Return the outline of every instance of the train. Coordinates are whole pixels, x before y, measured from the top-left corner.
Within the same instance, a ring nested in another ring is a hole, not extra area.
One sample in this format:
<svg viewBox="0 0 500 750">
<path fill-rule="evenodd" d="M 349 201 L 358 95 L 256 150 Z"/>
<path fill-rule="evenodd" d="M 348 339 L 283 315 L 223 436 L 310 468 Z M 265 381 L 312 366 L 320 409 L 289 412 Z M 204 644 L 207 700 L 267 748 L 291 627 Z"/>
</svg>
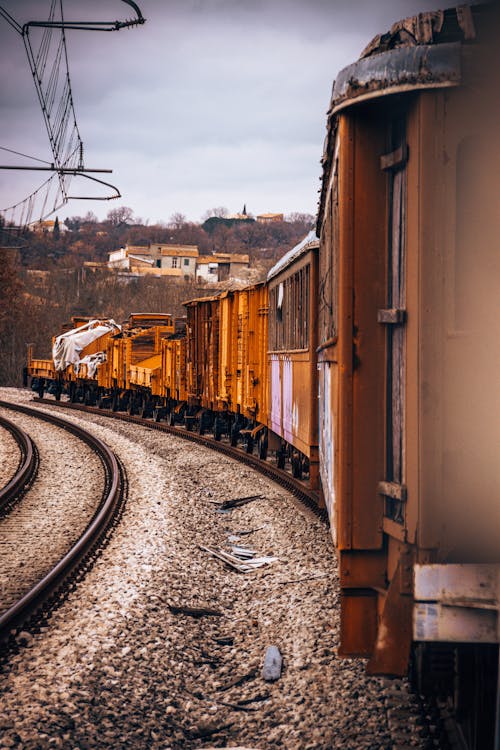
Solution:
<svg viewBox="0 0 500 750">
<path fill-rule="evenodd" d="M 365 657 L 370 674 L 411 675 L 421 694 L 432 695 L 455 716 L 459 747 L 475 750 L 500 747 L 499 667 L 500 341 L 498 334 L 500 287 L 498 184 L 500 175 L 498 21 L 497 4 L 485 3 L 416 14 L 397 23 L 370 43 L 357 61 L 338 73 L 328 109 L 317 227 L 272 268 L 264 283 L 187 302 L 185 319 L 134 314 L 119 330 L 113 321 L 75 321 L 72 335 L 85 325 L 97 334 L 82 354 L 102 358 L 92 373 L 80 359 L 56 371 L 53 362 L 30 359 L 27 367 L 35 388 L 46 388 L 58 398 L 64 387 L 71 399 L 160 419 L 228 439 L 307 482 L 319 505 L 327 510 L 340 568 L 341 604 L 340 655 Z"/>
</svg>

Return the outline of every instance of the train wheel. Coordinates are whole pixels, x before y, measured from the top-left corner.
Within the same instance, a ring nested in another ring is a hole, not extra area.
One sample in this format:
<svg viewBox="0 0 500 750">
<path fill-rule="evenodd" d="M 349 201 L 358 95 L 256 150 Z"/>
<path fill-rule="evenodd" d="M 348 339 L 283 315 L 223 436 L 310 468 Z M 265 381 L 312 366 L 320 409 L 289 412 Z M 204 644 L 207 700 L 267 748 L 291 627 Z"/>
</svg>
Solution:
<svg viewBox="0 0 500 750">
<path fill-rule="evenodd" d="M 291 461 L 292 467 L 292 476 L 298 479 L 302 479 L 302 462 L 299 456 L 293 456 Z"/>
<path fill-rule="evenodd" d="M 253 452 L 254 445 L 254 441 L 253 437 L 249 434 L 247 435 L 246 448 L 246 453 L 248 454 L 252 454 Z"/>
<path fill-rule="evenodd" d="M 259 457 L 262 461 L 267 459 L 268 447 L 268 442 L 266 438 L 261 438 L 258 442 L 258 447 Z"/>
<path fill-rule="evenodd" d="M 285 468 L 286 456 L 284 451 L 281 450 L 276 453 L 277 466 L 280 470 Z"/>
</svg>

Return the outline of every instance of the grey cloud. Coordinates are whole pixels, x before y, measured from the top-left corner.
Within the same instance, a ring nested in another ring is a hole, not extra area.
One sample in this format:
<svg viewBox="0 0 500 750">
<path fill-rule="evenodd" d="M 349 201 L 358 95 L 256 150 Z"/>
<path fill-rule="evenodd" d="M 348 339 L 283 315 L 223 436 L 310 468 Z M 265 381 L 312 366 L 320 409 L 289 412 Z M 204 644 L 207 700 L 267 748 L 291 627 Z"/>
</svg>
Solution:
<svg viewBox="0 0 500 750">
<path fill-rule="evenodd" d="M 234 211 L 244 199 L 255 210 L 315 210 L 325 119 L 332 82 L 339 69 L 355 59 L 374 35 L 387 29 L 394 20 L 419 10 L 440 5 L 433 0 L 261 0 L 137 0 L 148 22 L 133 30 L 105 34 L 68 32 L 67 41 L 76 111 L 89 166 L 114 168 L 111 181 L 116 181 L 124 196 L 123 203 L 145 218 L 164 219 L 176 210 L 196 219 L 211 205 L 227 205 Z M 0 63 L 6 72 L 0 104 L 2 125 L 1 144 L 46 158 L 49 149 L 20 37 L 0 18 Z M 65 18 L 122 18 L 131 16 L 130 9 L 118 0 L 64 0 Z M 2 3 L 19 21 L 42 17 L 50 5 L 48 1 L 6 0 Z M 10 173 L 8 180 L 0 173 L 0 206 L 10 205 L 26 187 L 28 175 Z M 89 207 L 103 217 L 111 204 L 68 205 L 60 215 L 84 213 Z M 37 184 L 38 176 L 31 176 L 31 188 Z"/>
</svg>

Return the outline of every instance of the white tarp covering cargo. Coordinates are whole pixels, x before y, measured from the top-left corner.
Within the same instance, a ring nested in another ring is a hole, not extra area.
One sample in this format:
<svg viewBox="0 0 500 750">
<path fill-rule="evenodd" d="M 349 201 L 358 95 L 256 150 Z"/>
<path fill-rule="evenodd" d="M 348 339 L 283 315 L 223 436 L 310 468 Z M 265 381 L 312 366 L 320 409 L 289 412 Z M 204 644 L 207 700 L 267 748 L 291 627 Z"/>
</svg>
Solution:
<svg viewBox="0 0 500 750">
<path fill-rule="evenodd" d="M 58 336 L 55 340 L 52 353 L 55 369 L 58 371 L 63 371 L 71 364 L 75 367 L 75 371 L 78 372 L 80 360 L 80 355 L 83 349 L 91 343 L 105 334 L 112 332 L 119 332 L 122 328 L 112 320 L 93 320 L 88 323 Z"/>
<path fill-rule="evenodd" d="M 99 365 L 106 361 L 107 357 L 105 352 L 101 351 L 94 354 L 88 355 L 82 358 L 78 363 L 73 366 L 77 375 L 82 365 L 87 365 L 87 378 L 93 378 L 96 376 L 97 368 Z"/>
</svg>

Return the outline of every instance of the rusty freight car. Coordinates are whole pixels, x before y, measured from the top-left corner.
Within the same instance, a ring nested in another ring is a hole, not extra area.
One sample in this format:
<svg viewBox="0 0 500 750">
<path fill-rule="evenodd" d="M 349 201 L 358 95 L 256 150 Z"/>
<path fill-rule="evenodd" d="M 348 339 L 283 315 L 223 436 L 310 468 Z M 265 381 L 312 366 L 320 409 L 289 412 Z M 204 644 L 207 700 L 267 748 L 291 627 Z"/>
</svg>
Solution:
<svg viewBox="0 0 500 750">
<path fill-rule="evenodd" d="M 186 303 L 187 315 L 187 353 L 188 427 L 198 426 L 198 430 L 212 429 L 217 440 L 224 434 L 230 434 L 233 446 L 241 439 L 249 452 L 258 441 L 261 455 L 265 455 L 267 443 L 264 430 L 266 424 L 268 388 L 266 372 L 267 328 L 267 288 L 263 283 L 242 289 L 225 291 L 217 296 L 193 300 Z"/>
<path fill-rule="evenodd" d="M 318 302 L 321 483 L 339 553 L 342 600 L 341 652 L 368 656 L 371 673 L 403 674 L 412 659 L 422 690 L 437 685 L 454 708 L 464 734 L 464 748 L 491 748 L 497 672 L 500 511 L 500 349 L 498 301 L 500 297 L 499 213 L 500 137 L 498 110 L 498 14 L 492 4 L 423 13 L 396 24 L 367 47 L 360 60 L 339 73 L 334 85 L 328 121 L 318 227 L 320 237 Z"/>
<path fill-rule="evenodd" d="M 269 391 L 269 447 L 278 451 L 281 467 L 287 459 L 291 462 L 293 475 L 300 478 L 305 470 L 310 476 L 311 488 L 317 488 L 318 478 L 317 363 L 316 356 L 317 338 L 316 315 L 317 259 L 319 242 L 313 230 L 304 240 L 284 255 L 268 273 L 269 313 L 268 369 Z"/>
</svg>

